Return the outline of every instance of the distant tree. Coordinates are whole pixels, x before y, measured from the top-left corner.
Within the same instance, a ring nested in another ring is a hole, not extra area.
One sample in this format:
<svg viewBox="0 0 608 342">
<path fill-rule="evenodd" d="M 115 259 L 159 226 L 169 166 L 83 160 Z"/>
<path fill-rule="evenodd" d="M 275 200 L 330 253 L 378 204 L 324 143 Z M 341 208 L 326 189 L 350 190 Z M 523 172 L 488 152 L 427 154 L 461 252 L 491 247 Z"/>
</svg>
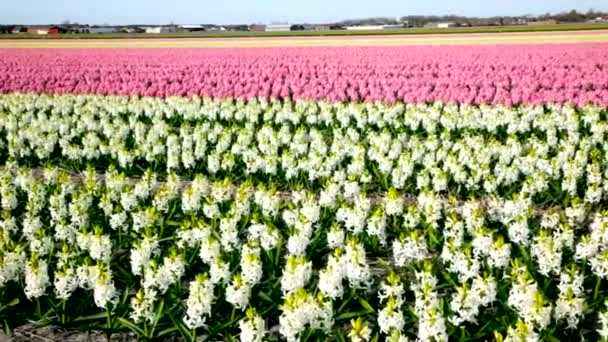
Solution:
<svg viewBox="0 0 608 342">
<path fill-rule="evenodd" d="M 474 26 L 491 25 L 507 25 L 517 23 L 521 23 L 519 19 L 538 20 L 545 20 L 554 19 L 560 22 L 580 22 L 600 17 L 607 16 L 608 14 L 603 12 L 591 9 L 584 13 L 573 10 L 557 14 L 546 13 L 542 15 L 538 15 L 526 14 L 518 16 L 473 17 L 468 17 L 453 15 L 430 16 L 418 15 L 409 15 L 403 16 L 398 20 L 406 21 L 411 25 L 415 27 L 421 27 L 428 23 L 435 22 L 449 21 L 461 24 L 468 23 Z M 350 25 L 377 22 L 379 18 L 369 18 L 365 19 L 349 19 L 336 23 L 346 26 Z"/>
</svg>

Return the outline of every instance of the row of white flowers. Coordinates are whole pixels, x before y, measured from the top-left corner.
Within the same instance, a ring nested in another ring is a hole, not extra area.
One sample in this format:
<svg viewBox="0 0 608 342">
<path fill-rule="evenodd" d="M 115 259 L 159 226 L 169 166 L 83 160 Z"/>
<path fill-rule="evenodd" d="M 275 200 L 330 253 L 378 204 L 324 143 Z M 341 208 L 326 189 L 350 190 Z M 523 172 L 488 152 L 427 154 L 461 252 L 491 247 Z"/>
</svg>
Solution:
<svg viewBox="0 0 608 342">
<path fill-rule="evenodd" d="M 475 129 L 493 132 L 503 128 L 508 133 L 525 133 L 533 129 L 549 133 L 562 130 L 571 131 L 584 126 L 600 131 L 605 131 L 608 123 L 601 119 L 605 108 L 596 106 L 576 107 L 569 105 L 522 105 L 513 107 L 496 105 L 461 105 L 436 103 L 432 104 L 391 104 L 364 102 L 333 103 L 321 101 L 258 98 L 247 101 L 233 98 L 173 97 L 168 98 L 84 95 L 14 94 L 0 94 L 0 109 L 15 115 L 25 115 L 29 113 L 43 111 L 45 115 L 68 117 L 76 115 L 98 120 L 104 117 L 123 117 L 128 114 L 128 120 L 141 121 L 142 119 L 172 121 L 177 120 L 194 121 L 228 121 L 257 124 L 262 122 L 278 124 L 309 125 L 345 128 L 351 126 L 361 129 L 372 126 L 379 128 L 389 127 L 396 128 L 422 129 L 432 132 L 441 127 L 451 130 Z"/>
<path fill-rule="evenodd" d="M 377 325 L 354 320 L 351 339 L 365 340 L 374 325 L 393 342 L 407 339 L 404 310 L 410 307 L 416 318 L 418 339 L 426 341 L 447 340 L 447 325 L 460 326 L 477 323 L 478 315 L 502 299 L 521 319 L 509 329 L 508 338 L 535 338 L 554 321 L 575 329 L 581 319 L 590 314 L 583 309 L 588 301 L 583 275 L 588 268 L 598 280 L 608 279 L 608 214 L 582 201 L 567 207 L 538 208 L 525 195 L 511 199 L 491 198 L 460 200 L 425 190 L 416 196 L 407 196 L 393 189 L 385 193 L 366 193 L 360 183 L 337 178 L 319 193 L 303 190 L 278 191 L 265 184 L 248 181 L 238 184 L 228 179 L 213 181 L 200 174 L 186 184 L 172 173 L 165 182 L 151 171 L 136 180 L 113 171 L 101 176 L 90 169 L 78 176 L 52 167 L 39 171 L 12 164 L 0 169 L 0 201 L 2 209 L 0 244 L 0 287 L 14 281 L 23 281 L 26 298 L 32 299 L 51 294 L 67 301 L 78 288 L 92 290 L 96 306 L 102 308 L 117 302 L 122 289 L 116 287 L 115 272 L 118 238 L 126 239 L 130 248 L 128 259 L 132 273 L 138 280 L 139 291 L 130 300 L 134 322 L 153 321 L 157 302 L 172 286 L 189 280 L 183 320 L 191 328 L 204 328 L 216 302 L 224 299 L 238 311 L 250 310 L 239 324 L 243 341 L 260 341 L 269 333 L 263 318 L 253 309 L 252 292 L 264 279 L 263 254 L 283 250 L 279 286 L 282 297 L 279 335 L 293 342 L 308 328 L 332 332 L 334 311 L 349 289 L 378 292 Z M 184 278 L 190 266 L 185 257 L 193 249 L 204 266 L 192 280 Z M 540 287 L 541 282 L 552 281 L 559 289 L 557 297 L 549 298 Z M 179 220 L 177 229 L 169 235 L 160 228 L 165 219 Z M 449 273 L 454 286 L 440 287 L 439 269 Z M 391 271 L 384 282 L 384 270 L 374 270 L 375 259 L 383 260 Z M 507 298 L 497 298 L 497 285 L 507 281 Z M 310 243 L 319 235 L 326 241 L 310 250 Z M 312 258 L 322 252 L 322 264 L 313 265 Z M 225 289 L 223 298 L 218 297 L 218 286 Z M 406 302 L 407 288 L 414 301 Z M 233 255 L 239 259 L 238 264 L 230 264 Z M 449 309 L 442 304 L 447 296 Z"/>
<path fill-rule="evenodd" d="M 571 197 L 580 197 L 588 203 L 599 203 L 608 193 L 608 178 L 606 134 L 608 125 L 599 109 L 592 107 L 580 112 L 568 107 L 551 108 L 537 107 L 513 111 L 511 118 L 489 106 L 490 117 L 506 120 L 491 127 L 475 127 L 488 124 L 485 117 L 476 117 L 462 127 L 469 129 L 452 132 L 451 126 L 440 120 L 447 116 L 461 117 L 474 110 L 466 106 L 456 107 L 413 106 L 397 117 L 397 122 L 408 122 L 408 115 L 418 118 L 409 126 L 413 131 L 378 127 L 349 125 L 322 127 L 304 124 L 296 126 L 273 117 L 249 121 L 241 125 L 238 121 L 206 120 L 194 122 L 185 121 L 175 113 L 183 108 L 174 103 L 190 103 L 201 112 L 218 111 L 239 112 L 232 100 L 180 99 L 141 99 L 85 96 L 1 95 L 0 100 L 0 128 L 0 150 L 16 161 L 36 159 L 40 162 L 85 162 L 108 161 L 122 168 L 130 169 L 142 162 L 170 172 L 204 171 L 208 176 L 233 172 L 249 175 L 268 175 L 285 182 L 302 177 L 329 183 L 337 174 L 359 183 L 372 183 L 386 190 L 391 187 L 413 191 L 447 192 L 450 188 L 460 191 L 488 193 L 521 192 L 531 196 L 548 193 L 560 200 L 566 194 Z M 259 101 L 241 105 L 244 112 L 261 105 Z M 372 110 L 362 110 L 371 104 L 359 104 L 361 110 L 369 114 Z M 296 109 L 305 105 L 299 102 L 291 105 Z M 429 115 L 430 110 L 436 110 L 438 115 Z M 425 129 L 421 133 L 413 133 L 421 127 Z M 140 115 L 130 114 L 140 108 Z M 381 114 L 387 108 L 377 107 Z"/>
<path fill-rule="evenodd" d="M 329 338 L 341 331 L 345 318 L 353 318 L 345 335 L 353 341 L 368 341 L 376 336 L 391 341 L 447 341 L 451 331 L 472 335 L 496 312 L 504 313 L 502 330 L 496 332 L 496 340 L 537 341 L 557 330 L 595 330 L 590 338 L 608 338 L 608 315 L 603 303 L 608 275 L 608 212 L 602 204 L 608 194 L 608 112 L 596 107 L 577 108 L 553 105 L 521 107 L 342 103 L 258 99 L 249 101 L 230 99 L 3 94 L 0 103 L 0 289 L 22 283 L 24 299 L 34 301 L 46 296 L 69 302 L 82 291 L 92 292 L 91 307 L 102 309 L 118 306 L 127 297 L 130 320 L 137 325 L 153 324 L 165 299 L 179 297 L 175 306 L 186 328 L 205 332 L 221 310 L 232 309 L 230 327 L 242 341 L 260 341 L 277 336 L 288 341 L 305 340 L 312 330 Z"/>
</svg>

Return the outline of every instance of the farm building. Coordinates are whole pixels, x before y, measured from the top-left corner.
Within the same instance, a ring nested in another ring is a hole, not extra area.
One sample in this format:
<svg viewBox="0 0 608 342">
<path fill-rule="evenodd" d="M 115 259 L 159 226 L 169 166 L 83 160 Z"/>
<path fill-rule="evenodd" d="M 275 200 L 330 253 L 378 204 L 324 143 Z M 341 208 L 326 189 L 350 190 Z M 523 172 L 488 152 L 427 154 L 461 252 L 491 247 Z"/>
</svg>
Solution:
<svg viewBox="0 0 608 342">
<path fill-rule="evenodd" d="M 92 34 L 108 34 L 115 33 L 117 32 L 116 28 L 112 27 L 91 27 L 87 30 Z"/>
<path fill-rule="evenodd" d="M 27 28 L 27 33 L 40 35 L 65 33 L 65 29 L 62 28 L 58 26 L 33 26 Z"/>
<path fill-rule="evenodd" d="M 48 32 L 48 28 L 40 27 L 28 27 L 27 29 L 27 33 L 32 34 L 37 34 L 41 35 L 49 33 Z"/>
<path fill-rule="evenodd" d="M 268 32 L 286 32 L 291 31 L 291 25 L 289 24 L 270 24 L 265 27 L 265 31 Z"/>
<path fill-rule="evenodd" d="M 369 30 L 374 30 L 395 29 L 402 28 L 405 26 L 402 24 L 389 24 L 385 25 L 366 25 L 346 26 L 345 29 L 348 30 L 358 31 Z"/>
<path fill-rule="evenodd" d="M 226 25 L 228 26 L 223 26 L 225 27 L 227 31 L 249 31 L 249 26 L 245 25 Z"/>
<path fill-rule="evenodd" d="M 13 34 L 28 33 L 28 28 L 23 26 L 17 26 L 13 28 L 12 31 Z"/>
<path fill-rule="evenodd" d="M 590 21 L 590 22 L 595 23 L 607 23 L 608 21 L 608 16 L 603 16 L 605 17 L 597 17 L 591 20 Z"/>
<path fill-rule="evenodd" d="M 180 25 L 179 27 L 181 31 L 188 32 L 197 32 L 204 31 L 206 30 L 204 26 L 202 25 L 195 24 L 193 25 Z"/>
<path fill-rule="evenodd" d="M 266 25 L 258 24 L 254 24 L 249 26 L 249 31 L 252 32 L 264 32 L 266 29 Z"/>
<path fill-rule="evenodd" d="M 148 27 L 145 29 L 145 33 L 152 34 L 157 34 L 170 33 L 177 32 L 177 28 L 173 26 L 158 26 L 154 27 Z"/>
<path fill-rule="evenodd" d="M 546 25 L 555 25 L 560 23 L 557 20 L 553 19 L 548 19 L 546 20 L 533 21 L 529 21 L 528 20 L 527 25 L 531 26 Z"/>
<path fill-rule="evenodd" d="M 437 24 L 437 28 L 448 28 L 457 27 L 458 25 L 458 24 L 451 22 L 442 22 Z"/>
<path fill-rule="evenodd" d="M 47 31 L 47 34 L 57 34 L 64 33 L 67 31 L 64 28 L 56 26 L 51 26 L 53 27 L 49 27 Z"/>
<path fill-rule="evenodd" d="M 423 27 L 432 28 L 451 28 L 460 26 L 456 23 L 452 22 L 430 22 L 432 23 L 428 23 Z"/>
<path fill-rule="evenodd" d="M 388 25 L 383 25 L 383 29 L 398 29 L 406 27 L 405 24 L 392 24 Z"/>
<path fill-rule="evenodd" d="M 354 26 L 345 26 L 345 29 L 348 30 L 356 31 L 371 30 L 382 30 L 384 25 L 358 25 Z"/>
<path fill-rule="evenodd" d="M 212 25 L 208 25 L 205 27 L 206 31 L 215 32 L 222 32 L 226 31 L 226 28 L 223 26 Z"/>
<path fill-rule="evenodd" d="M 143 28 L 135 26 L 125 26 L 127 27 L 122 27 L 119 31 L 122 33 L 145 33 L 145 28 Z"/>
</svg>

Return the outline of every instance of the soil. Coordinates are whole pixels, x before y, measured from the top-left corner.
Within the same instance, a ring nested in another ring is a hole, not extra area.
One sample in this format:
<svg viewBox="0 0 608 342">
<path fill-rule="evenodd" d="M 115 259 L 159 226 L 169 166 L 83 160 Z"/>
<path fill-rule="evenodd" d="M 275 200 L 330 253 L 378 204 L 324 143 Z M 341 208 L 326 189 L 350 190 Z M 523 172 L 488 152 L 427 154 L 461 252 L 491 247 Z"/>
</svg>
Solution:
<svg viewBox="0 0 608 342">
<path fill-rule="evenodd" d="M 109 340 L 106 336 L 104 332 L 88 332 L 71 330 L 67 331 L 56 327 L 48 326 L 41 327 L 31 324 L 19 327 L 15 329 L 12 336 L 7 336 L 0 333 L 0 342 L 86 342 L 122 342 L 139 341 L 136 337 L 130 334 L 113 334 Z"/>
</svg>

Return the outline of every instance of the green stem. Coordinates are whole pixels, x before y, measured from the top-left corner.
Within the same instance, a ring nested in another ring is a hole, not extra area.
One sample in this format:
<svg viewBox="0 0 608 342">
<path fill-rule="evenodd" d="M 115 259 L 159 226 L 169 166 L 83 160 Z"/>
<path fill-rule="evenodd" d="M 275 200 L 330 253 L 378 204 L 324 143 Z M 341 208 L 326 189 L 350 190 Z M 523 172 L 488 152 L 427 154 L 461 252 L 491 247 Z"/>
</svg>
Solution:
<svg viewBox="0 0 608 342">
<path fill-rule="evenodd" d="M 61 319 L 62 325 L 65 325 L 66 323 L 66 301 L 64 298 L 62 301 L 62 306 Z"/>
<path fill-rule="evenodd" d="M 36 298 L 36 314 L 38 319 L 41 319 L 41 309 L 40 302 L 39 298 Z"/>
<path fill-rule="evenodd" d="M 596 283 L 594 291 L 593 300 L 595 302 L 599 293 L 599 289 L 601 284 L 601 277 L 597 276 L 596 277 Z"/>
<path fill-rule="evenodd" d="M 106 329 L 111 330 L 112 328 L 111 315 L 109 310 L 109 306 L 107 304 L 106 306 Z"/>
</svg>

